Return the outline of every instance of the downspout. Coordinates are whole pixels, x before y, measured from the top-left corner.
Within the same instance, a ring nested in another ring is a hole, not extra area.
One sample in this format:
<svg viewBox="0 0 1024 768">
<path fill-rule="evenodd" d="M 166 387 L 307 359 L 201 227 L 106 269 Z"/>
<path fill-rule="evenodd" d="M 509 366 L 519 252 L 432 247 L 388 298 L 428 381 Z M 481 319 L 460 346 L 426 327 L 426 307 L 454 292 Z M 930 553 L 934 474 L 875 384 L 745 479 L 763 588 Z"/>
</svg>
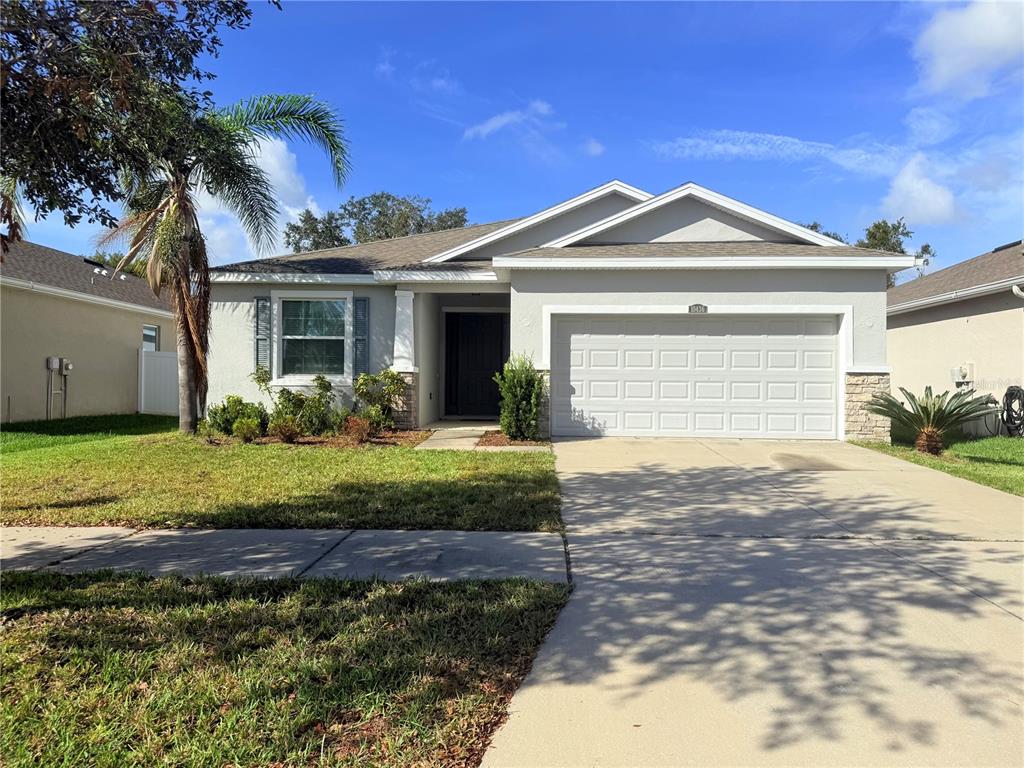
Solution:
<svg viewBox="0 0 1024 768">
<path fill-rule="evenodd" d="M 1017 297 L 1024 300 L 1024 290 L 1022 290 L 1020 286 L 1014 284 L 1011 288 L 1011 292 Z"/>
</svg>

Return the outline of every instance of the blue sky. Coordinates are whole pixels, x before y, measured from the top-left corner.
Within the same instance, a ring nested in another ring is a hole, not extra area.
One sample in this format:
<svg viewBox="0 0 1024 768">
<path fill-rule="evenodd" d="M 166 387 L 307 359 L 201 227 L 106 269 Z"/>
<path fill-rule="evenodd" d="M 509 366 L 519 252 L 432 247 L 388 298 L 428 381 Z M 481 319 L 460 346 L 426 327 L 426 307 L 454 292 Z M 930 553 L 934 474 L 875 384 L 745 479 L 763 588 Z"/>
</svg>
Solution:
<svg viewBox="0 0 1024 768">
<path fill-rule="evenodd" d="M 308 93 L 330 102 L 346 120 L 354 170 L 343 191 L 335 189 L 323 157 L 310 147 L 273 142 L 261 147 L 261 160 L 280 195 L 283 222 L 307 205 L 324 212 L 348 197 L 380 190 L 431 197 L 437 207 L 466 205 L 473 223 L 529 214 L 615 177 L 656 193 L 690 180 L 794 221 L 818 221 L 854 239 L 876 218 L 904 216 L 915 233 L 913 244 L 932 243 L 941 268 L 1022 236 L 1024 221 L 1024 5 L 1017 3 L 927 4 L 852 3 L 550 4 L 351 4 L 285 1 L 282 12 L 258 2 L 250 29 L 226 34 L 211 89 L 221 105 L 266 91 Z M 233 218 L 207 201 L 202 221 L 214 263 L 253 257 Z M 98 229 L 85 224 L 71 231 L 53 216 L 29 227 L 29 239 L 74 252 L 91 253 Z"/>
</svg>

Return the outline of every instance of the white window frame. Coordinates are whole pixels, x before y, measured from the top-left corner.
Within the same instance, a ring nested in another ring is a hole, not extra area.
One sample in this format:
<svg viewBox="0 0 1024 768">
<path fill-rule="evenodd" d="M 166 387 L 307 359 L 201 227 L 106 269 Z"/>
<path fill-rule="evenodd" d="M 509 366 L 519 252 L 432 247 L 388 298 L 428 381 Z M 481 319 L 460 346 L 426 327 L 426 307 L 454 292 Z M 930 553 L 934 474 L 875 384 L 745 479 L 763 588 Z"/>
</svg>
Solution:
<svg viewBox="0 0 1024 768">
<path fill-rule="evenodd" d="M 306 301 L 345 300 L 344 374 L 324 374 L 332 384 L 346 386 L 352 384 L 354 344 L 353 334 L 354 330 L 353 291 L 271 291 L 271 332 L 272 336 L 271 355 L 272 385 L 281 386 L 308 386 L 312 384 L 316 374 L 297 374 L 283 375 L 281 371 L 283 360 L 283 326 L 282 301 L 308 300 Z M 338 337 L 321 337 L 327 339 Z"/>
<path fill-rule="evenodd" d="M 161 351 L 161 326 L 158 324 L 144 323 L 142 327 L 142 337 L 141 348 L 145 351 L 152 351 L 157 352 Z M 155 348 L 152 350 L 145 350 L 145 343 L 146 329 L 149 328 L 153 328 L 156 330 L 155 339 Z"/>
</svg>

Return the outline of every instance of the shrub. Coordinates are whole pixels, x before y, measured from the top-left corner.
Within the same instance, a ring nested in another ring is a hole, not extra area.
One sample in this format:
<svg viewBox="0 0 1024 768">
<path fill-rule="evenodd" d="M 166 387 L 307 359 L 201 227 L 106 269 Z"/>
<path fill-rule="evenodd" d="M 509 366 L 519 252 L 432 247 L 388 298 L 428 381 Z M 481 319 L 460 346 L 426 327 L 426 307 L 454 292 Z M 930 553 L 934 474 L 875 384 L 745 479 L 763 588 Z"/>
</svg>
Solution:
<svg viewBox="0 0 1024 768">
<path fill-rule="evenodd" d="M 241 419 L 251 419 L 256 421 L 259 434 L 265 434 L 269 421 L 269 416 L 265 407 L 262 403 L 256 403 L 248 402 L 238 395 L 228 395 L 222 404 L 215 404 L 208 409 L 207 422 L 210 428 L 227 435 L 232 435 L 234 424 Z"/>
<path fill-rule="evenodd" d="M 215 444 L 217 439 L 218 431 L 212 428 L 207 419 L 202 419 L 197 423 L 196 436 L 210 444 Z"/>
<path fill-rule="evenodd" d="M 359 411 L 358 415 L 368 422 L 372 434 L 377 435 L 383 431 L 393 427 L 393 420 L 386 416 L 379 405 L 368 405 Z"/>
<path fill-rule="evenodd" d="M 869 412 L 890 418 L 893 423 L 915 433 L 915 446 L 918 451 L 938 455 L 944 449 L 944 438 L 949 432 L 978 417 L 992 413 L 999 406 L 987 396 L 977 396 L 972 389 L 959 390 L 951 396 L 948 391 L 936 396 L 930 386 L 925 388 L 923 396 L 918 398 L 901 386 L 900 391 L 908 402 L 907 406 L 889 393 L 876 393 L 866 407 Z"/>
<path fill-rule="evenodd" d="M 494 380 L 498 385 L 500 397 L 500 429 L 510 440 L 537 440 L 539 432 L 539 417 L 541 397 L 544 383 L 541 374 L 535 369 L 531 360 L 524 355 L 512 356 L 506 363 L 502 372 L 495 375 Z"/>
<path fill-rule="evenodd" d="M 245 443 L 251 443 L 261 435 L 260 425 L 256 418 L 237 418 L 232 427 L 232 434 L 239 438 Z"/>
<path fill-rule="evenodd" d="M 376 421 L 379 429 L 393 427 L 393 414 L 406 390 L 407 384 L 398 372 L 391 369 L 386 369 L 376 374 L 361 374 L 354 383 L 354 393 L 359 402 L 364 406 L 361 410 L 361 414 L 374 408 L 372 422 Z"/>
<path fill-rule="evenodd" d="M 358 443 L 366 442 L 370 435 L 372 427 L 369 420 L 360 416 L 349 416 L 345 419 L 344 426 L 344 433 L 348 436 L 352 438 Z"/>
<path fill-rule="evenodd" d="M 268 430 L 270 435 L 277 438 L 286 443 L 293 443 L 301 434 L 294 416 L 288 415 L 274 417 L 270 422 Z"/>
<path fill-rule="evenodd" d="M 305 434 L 320 435 L 331 429 L 334 413 L 334 395 L 332 386 L 328 379 L 322 375 L 317 375 L 314 379 L 314 393 L 306 396 L 297 416 L 297 423 L 300 430 Z"/>
</svg>

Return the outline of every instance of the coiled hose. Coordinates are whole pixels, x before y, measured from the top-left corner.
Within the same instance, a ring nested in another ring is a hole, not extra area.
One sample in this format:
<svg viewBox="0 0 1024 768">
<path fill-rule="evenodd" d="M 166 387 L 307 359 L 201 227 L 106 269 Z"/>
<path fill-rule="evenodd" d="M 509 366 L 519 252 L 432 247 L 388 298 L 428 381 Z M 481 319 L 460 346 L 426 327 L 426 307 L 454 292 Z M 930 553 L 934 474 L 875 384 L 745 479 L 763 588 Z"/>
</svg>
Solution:
<svg viewBox="0 0 1024 768">
<path fill-rule="evenodd" d="M 1024 436 L 1024 388 L 1017 386 L 1010 386 L 1003 397 L 1001 418 L 1009 436 Z"/>
</svg>

